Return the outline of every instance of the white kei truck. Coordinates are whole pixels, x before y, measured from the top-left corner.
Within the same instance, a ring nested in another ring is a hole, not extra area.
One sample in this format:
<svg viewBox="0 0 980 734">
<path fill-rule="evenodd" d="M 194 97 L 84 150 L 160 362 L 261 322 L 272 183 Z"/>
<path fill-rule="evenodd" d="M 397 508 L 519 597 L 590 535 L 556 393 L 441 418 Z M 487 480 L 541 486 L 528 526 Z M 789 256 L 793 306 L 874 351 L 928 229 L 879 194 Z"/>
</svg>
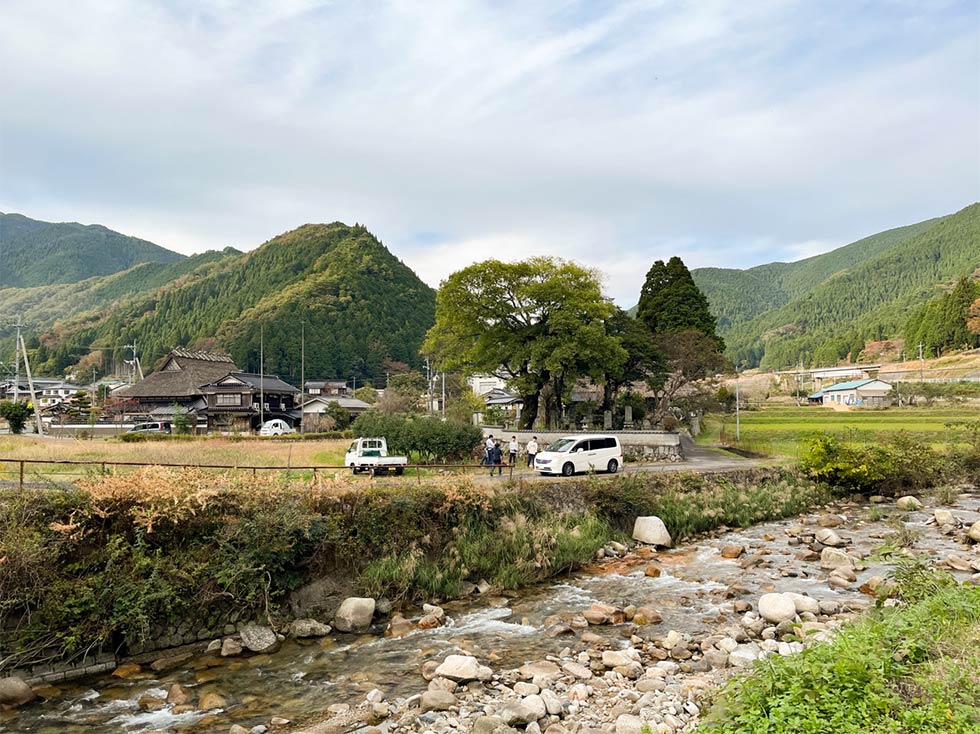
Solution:
<svg viewBox="0 0 980 734">
<path fill-rule="evenodd" d="M 344 463 L 352 469 L 353 473 L 368 472 L 375 474 L 389 473 L 397 475 L 402 475 L 408 462 L 407 456 L 388 456 L 386 440 L 383 436 L 379 438 L 358 438 L 353 441 L 346 453 Z"/>
</svg>

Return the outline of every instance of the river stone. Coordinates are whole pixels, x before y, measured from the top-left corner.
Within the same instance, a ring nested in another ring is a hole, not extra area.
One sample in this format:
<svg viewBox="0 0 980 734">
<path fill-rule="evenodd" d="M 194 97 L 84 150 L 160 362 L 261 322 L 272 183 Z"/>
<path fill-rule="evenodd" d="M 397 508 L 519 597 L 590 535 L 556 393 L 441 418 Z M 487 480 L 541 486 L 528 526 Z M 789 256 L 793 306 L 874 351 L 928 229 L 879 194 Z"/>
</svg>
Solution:
<svg viewBox="0 0 980 734">
<path fill-rule="evenodd" d="M 906 511 L 914 511 L 922 508 L 922 504 L 916 497 L 909 495 L 899 498 L 896 502 L 896 507 L 901 510 Z"/>
<path fill-rule="evenodd" d="M 454 694 L 444 690 L 428 690 L 421 694 L 420 705 L 420 710 L 422 714 L 429 711 L 447 711 L 458 703 Z"/>
<path fill-rule="evenodd" d="M 978 522 L 974 522 L 967 532 L 968 537 L 976 543 L 980 543 L 980 521 L 976 521 Z"/>
<path fill-rule="evenodd" d="M 615 726 L 615 734 L 640 734 L 643 730 L 643 721 L 638 716 L 627 714 L 622 714 L 616 719 Z"/>
<path fill-rule="evenodd" d="M 175 705 L 181 705 L 186 704 L 191 700 L 190 696 L 180 684 L 175 683 L 170 686 L 166 699 L 167 703 Z"/>
<path fill-rule="evenodd" d="M 735 559 L 741 556 L 745 551 L 745 546 L 738 544 L 731 543 L 726 545 L 721 549 L 720 554 L 723 558 L 730 559 Z"/>
<path fill-rule="evenodd" d="M 610 668 L 614 668 L 620 666 L 627 666 L 636 661 L 623 651 L 613 650 L 607 650 L 602 652 L 602 662 L 605 667 Z"/>
<path fill-rule="evenodd" d="M 671 547 L 672 543 L 671 537 L 663 521 L 658 516 L 641 516 L 636 518 L 634 525 L 632 536 L 637 541 L 651 545 Z"/>
<path fill-rule="evenodd" d="M 951 553 L 944 561 L 945 565 L 953 570 L 960 571 L 971 572 L 974 570 L 969 561 L 962 557 Z"/>
<path fill-rule="evenodd" d="M 958 521 L 950 510 L 941 508 L 934 511 L 934 517 L 938 526 L 942 527 L 946 525 L 957 525 Z"/>
<path fill-rule="evenodd" d="M 793 592 L 787 592 L 783 594 L 794 602 L 797 614 L 801 614 L 808 612 L 815 615 L 820 614 L 821 606 L 819 601 L 811 597 Z"/>
<path fill-rule="evenodd" d="M 589 608 L 582 612 L 582 615 L 588 623 L 592 625 L 613 624 L 622 624 L 625 620 L 625 613 L 623 610 L 608 604 L 594 603 Z"/>
<path fill-rule="evenodd" d="M 539 694 L 546 708 L 548 714 L 554 716 L 560 715 L 563 710 L 563 706 L 561 700 L 558 695 L 549 689 L 543 689 Z"/>
<path fill-rule="evenodd" d="M 562 663 L 562 669 L 568 674 L 579 680 L 587 680 L 593 677 L 592 671 L 587 667 L 575 662 L 570 661 Z"/>
<path fill-rule="evenodd" d="M 29 703 L 35 699 L 36 695 L 31 687 L 19 677 L 15 676 L 0 678 L 0 705 L 12 707 L 16 707 Z"/>
<path fill-rule="evenodd" d="M 506 724 L 502 718 L 498 716 L 482 716 L 474 720 L 472 728 L 472 734 L 518 734 L 517 730 L 512 728 Z"/>
<path fill-rule="evenodd" d="M 765 619 L 771 622 L 776 623 L 791 620 L 796 616 L 796 606 L 793 600 L 785 595 L 780 593 L 768 593 L 759 598 L 758 609 L 760 615 Z"/>
<path fill-rule="evenodd" d="M 461 683 L 475 680 L 486 681 L 492 676 L 492 671 L 489 667 L 481 665 L 474 657 L 459 654 L 449 656 L 435 669 L 435 675 L 451 679 Z"/>
<path fill-rule="evenodd" d="M 758 644 L 754 643 L 740 644 L 729 654 L 729 663 L 734 667 L 751 667 L 754 662 L 760 657 L 761 649 Z"/>
<path fill-rule="evenodd" d="M 118 666 L 113 672 L 111 676 L 124 679 L 130 678 L 140 673 L 142 669 L 139 664 L 131 663 Z"/>
<path fill-rule="evenodd" d="M 645 576 L 652 578 L 657 578 L 662 575 L 662 571 L 660 567 L 655 564 L 649 564 L 645 567 L 644 572 Z"/>
<path fill-rule="evenodd" d="M 833 529 L 821 527 L 815 534 L 816 540 L 825 546 L 834 547 L 844 546 L 845 542 Z"/>
<path fill-rule="evenodd" d="M 525 664 L 519 669 L 522 677 L 527 680 L 533 679 L 537 676 L 558 676 L 561 671 L 558 665 L 551 661 L 544 660 Z"/>
<path fill-rule="evenodd" d="M 343 632 L 363 631 L 369 628 L 374 615 L 376 603 L 373 598 L 348 597 L 342 602 L 335 615 L 334 627 Z"/>
<path fill-rule="evenodd" d="M 240 655 L 243 651 L 243 647 L 236 639 L 228 637 L 221 641 L 220 654 L 223 657 L 232 657 Z"/>
<path fill-rule="evenodd" d="M 833 528 L 841 525 L 842 521 L 839 515 L 828 513 L 823 513 L 818 519 L 818 525 L 823 528 Z"/>
<path fill-rule="evenodd" d="M 519 725 L 525 725 L 547 716 L 547 708 L 539 695 L 525 696 L 521 701 L 508 704 L 497 713 L 507 726 Z"/>
<path fill-rule="evenodd" d="M 214 692 L 210 692 L 201 696 L 198 706 L 199 710 L 206 711 L 217 709 L 224 709 L 227 705 L 227 701 L 221 694 Z"/>
<path fill-rule="evenodd" d="M 280 642 L 274 630 L 266 626 L 254 624 L 247 624 L 240 630 L 240 636 L 243 647 L 253 652 L 261 654 L 267 654 L 272 653 L 279 649 Z"/>
<path fill-rule="evenodd" d="M 331 627 L 314 619 L 297 619 L 292 622 L 289 627 L 290 634 L 296 638 L 326 637 L 331 631 Z"/>
<path fill-rule="evenodd" d="M 831 547 L 824 547 L 821 553 L 820 560 L 821 569 L 833 569 L 842 568 L 853 569 L 855 565 L 854 559 L 845 552 Z"/>
<path fill-rule="evenodd" d="M 417 623 L 418 629 L 425 630 L 434 629 L 442 626 L 443 619 L 434 614 L 426 614 L 419 619 Z"/>
<path fill-rule="evenodd" d="M 662 622 L 662 615 L 655 609 L 648 606 L 641 606 L 636 609 L 633 618 L 633 622 L 638 625 L 642 625 L 657 624 Z"/>
</svg>

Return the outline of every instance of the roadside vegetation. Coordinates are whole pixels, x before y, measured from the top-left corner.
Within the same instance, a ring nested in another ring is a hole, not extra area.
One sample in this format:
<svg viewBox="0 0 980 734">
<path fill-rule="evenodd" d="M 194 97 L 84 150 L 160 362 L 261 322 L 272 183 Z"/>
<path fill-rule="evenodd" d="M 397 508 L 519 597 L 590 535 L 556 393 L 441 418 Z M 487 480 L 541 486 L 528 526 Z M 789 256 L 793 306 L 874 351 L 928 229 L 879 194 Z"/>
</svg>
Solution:
<svg viewBox="0 0 980 734">
<path fill-rule="evenodd" d="M 699 728 L 710 734 L 878 734 L 906 732 L 972 734 L 980 730 L 980 587 L 958 584 L 952 576 L 927 566 L 923 561 L 911 560 L 901 565 L 893 575 L 901 602 L 900 606 L 880 606 L 843 630 L 832 642 L 813 646 L 793 656 L 773 656 L 758 663 L 753 674 L 734 678 L 720 693 Z"/>
</svg>

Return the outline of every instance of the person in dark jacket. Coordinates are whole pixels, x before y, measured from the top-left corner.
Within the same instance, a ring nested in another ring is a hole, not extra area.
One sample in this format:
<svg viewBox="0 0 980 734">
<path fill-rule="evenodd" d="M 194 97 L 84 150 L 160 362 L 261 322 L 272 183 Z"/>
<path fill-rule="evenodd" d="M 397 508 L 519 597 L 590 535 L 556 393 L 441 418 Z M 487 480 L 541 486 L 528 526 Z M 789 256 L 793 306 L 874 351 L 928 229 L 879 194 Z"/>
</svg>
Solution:
<svg viewBox="0 0 980 734">
<path fill-rule="evenodd" d="M 494 476 L 495 469 L 502 476 L 502 461 L 503 457 L 499 441 L 497 441 L 489 451 L 488 460 L 491 466 L 490 477 Z"/>
</svg>

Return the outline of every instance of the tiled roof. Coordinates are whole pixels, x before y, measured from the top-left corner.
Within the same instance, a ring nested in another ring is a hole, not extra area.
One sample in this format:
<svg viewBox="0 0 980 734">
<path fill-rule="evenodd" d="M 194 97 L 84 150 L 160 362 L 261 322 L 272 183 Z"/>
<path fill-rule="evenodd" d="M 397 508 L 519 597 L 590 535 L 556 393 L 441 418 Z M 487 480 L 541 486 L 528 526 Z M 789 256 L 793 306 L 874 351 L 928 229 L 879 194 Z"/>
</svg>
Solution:
<svg viewBox="0 0 980 734">
<path fill-rule="evenodd" d="M 233 359 L 228 355 L 218 353 L 201 351 L 193 351 L 182 348 L 175 348 L 171 351 L 169 356 L 185 359 L 190 359 L 202 361 L 227 363 L 234 365 Z"/>
<path fill-rule="evenodd" d="M 145 398 L 175 398 L 196 396 L 201 394 L 200 386 L 220 379 L 236 369 L 231 357 L 205 352 L 193 352 L 182 349 L 173 349 L 169 356 L 170 360 L 177 368 L 169 367 L 153 373 L 133 385 L 115 391 L 115 395 L 124 397 Z"/>
</svg>

